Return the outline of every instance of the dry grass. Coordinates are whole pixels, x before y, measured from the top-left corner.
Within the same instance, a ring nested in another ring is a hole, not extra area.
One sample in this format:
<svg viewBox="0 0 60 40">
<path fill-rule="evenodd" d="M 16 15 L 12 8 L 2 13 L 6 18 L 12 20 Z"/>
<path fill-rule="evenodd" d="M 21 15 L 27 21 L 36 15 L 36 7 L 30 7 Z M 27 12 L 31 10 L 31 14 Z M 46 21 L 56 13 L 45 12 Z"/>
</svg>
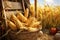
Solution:
<svg viewBox="0 0 60 40">
<path fill-rule="evenodd" d="M 42 25 L 45 27 L 47 26 L 45 25 L 56 26 L 60 26 L 60 7 L 53 7 L 45 6 L 44 9 L 40 9 L 42 8 L 38 9 L 41 11 L 38 11 L 40 15 L 40 20 L 42 21 Z"/>
</svg>

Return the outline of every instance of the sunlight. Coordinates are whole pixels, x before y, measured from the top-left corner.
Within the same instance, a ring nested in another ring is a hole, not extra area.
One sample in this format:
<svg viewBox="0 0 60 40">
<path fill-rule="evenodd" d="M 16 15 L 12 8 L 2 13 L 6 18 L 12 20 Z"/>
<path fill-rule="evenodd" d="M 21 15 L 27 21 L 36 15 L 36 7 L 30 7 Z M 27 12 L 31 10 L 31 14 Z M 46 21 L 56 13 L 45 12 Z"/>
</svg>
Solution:
<svg viewBox="0 0 60 40">
<path fill-rule="evenodd" d="M 52 0 L 46 0 L 44 1 L 52 3 L 54 1 Z"/>
<path fill-rule="evenodd" d="M 50 5 L 54 4 L 54 0 L 44 0 L 46 2 L 44 3 Z"/>
</svg>

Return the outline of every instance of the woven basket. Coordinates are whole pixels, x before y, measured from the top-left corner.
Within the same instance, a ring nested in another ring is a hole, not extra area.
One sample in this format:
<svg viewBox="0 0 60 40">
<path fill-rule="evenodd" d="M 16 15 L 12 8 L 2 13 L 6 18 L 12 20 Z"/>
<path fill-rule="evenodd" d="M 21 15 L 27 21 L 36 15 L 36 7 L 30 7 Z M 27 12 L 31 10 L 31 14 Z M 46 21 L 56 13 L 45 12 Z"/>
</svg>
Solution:
<svg viewBox="0 0 60 40">
<path fill-rule="evenodd" d="M 32 32 L 24 31 L 17 34 L 15 33 L 17 32 L 10 31 L 8 35 L 8 39 L 13 40 L 37 40 L 38 34 L 39 36 L 39 31 Z"/>
</svg>

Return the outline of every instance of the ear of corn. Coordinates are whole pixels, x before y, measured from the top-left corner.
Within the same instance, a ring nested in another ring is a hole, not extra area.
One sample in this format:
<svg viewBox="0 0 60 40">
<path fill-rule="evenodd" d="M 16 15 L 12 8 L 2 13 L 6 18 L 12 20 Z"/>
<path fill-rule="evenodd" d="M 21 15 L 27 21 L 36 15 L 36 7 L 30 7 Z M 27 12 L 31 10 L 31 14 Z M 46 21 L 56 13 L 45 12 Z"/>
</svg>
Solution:
<svg viewBox="0 0 60 40">
<path fill-rule="evenodd" d="M 27 19 L 29 15 L 29 9 L 27 7 L 24 13 L 24 15 Z"/>
<path fill-rule="evenodd" d="M 14 15 L 13 16 L 12 14 L 11 19 L 15 24 L 17 27 L 18 28 L 20 29 L 20 27 L 24 27 L 21 21 L 17 20 L 19 19 Z"/>
<path fill-rule="evenodd" d="M 12 30 L 17 30 L 17 27 L 16 26 L 12 21 L 8 20 L 7 19 L 8 25 Z"/>
<path fill-rule="evenodd" d="M 17 13 L 17 17 L 20 21 L 25 22 L 27 22 L 27 18 L 26 17 L 22 15 L 23 14 L 19 12 Z"/>
</svg>

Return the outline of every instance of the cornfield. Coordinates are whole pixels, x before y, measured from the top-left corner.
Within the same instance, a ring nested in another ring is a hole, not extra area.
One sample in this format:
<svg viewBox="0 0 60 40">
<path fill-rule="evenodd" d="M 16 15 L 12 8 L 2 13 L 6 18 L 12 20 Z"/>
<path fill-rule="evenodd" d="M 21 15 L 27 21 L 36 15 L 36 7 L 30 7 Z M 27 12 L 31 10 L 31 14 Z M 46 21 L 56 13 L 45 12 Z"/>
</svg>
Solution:
<svg viewBox="0 0 60 40">
<path fill-rule="evenodd" d="M 37 8 L 37 12 L 39 17 L 38 18 L 39 21 L 42 21 L 42 25 L 43 27 L 50 26 L 56 26 L 54 27 L 60 26 L 60 7 L 59 6 L 55 7 L 57 6 L 53 7 L 50 6 L 46 5 L 45 5 L 44 8 L 39 7 Z"/>
</svg>

